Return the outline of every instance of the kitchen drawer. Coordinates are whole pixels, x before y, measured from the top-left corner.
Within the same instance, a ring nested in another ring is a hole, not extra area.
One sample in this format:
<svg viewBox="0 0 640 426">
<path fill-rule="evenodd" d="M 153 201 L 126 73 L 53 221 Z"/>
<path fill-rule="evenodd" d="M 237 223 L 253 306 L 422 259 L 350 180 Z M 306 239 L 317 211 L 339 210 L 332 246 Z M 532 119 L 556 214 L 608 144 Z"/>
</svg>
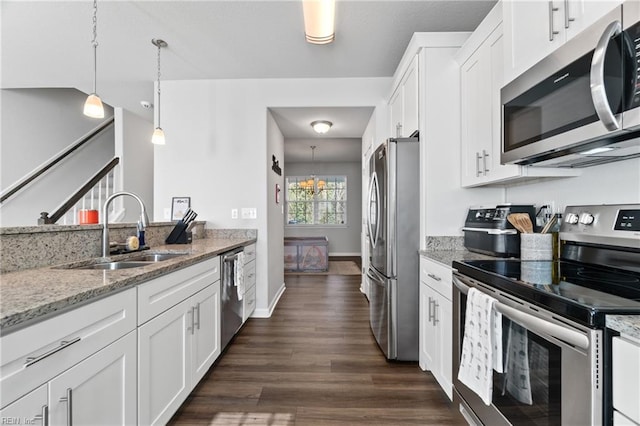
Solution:
<svg viewBox="0 0 640 426">
<path fill-rule="evenodd" d="M 420 280 L 432 288 L 450 301 L 452 300 L 452 268 L 446 266 L 430 259 L 420 256 Z"/>
<path fill-rule="evenodd" d="M 184 300 L 209 285 L 220 279 L 220 260 L 218 256 L 177 271 L 170 273 L 138 286 L 138 325 L 142 324 Z"/>
<path fill-rule="evenodd" d="M 636 423 L 640 423 L 640 346 L 621 337 L 614 337 L 612 344 L 612 377 L 613 405 L 615 409 Z"/>
<path fill-rule="evenodd" d="M 246 264 L 256 259 L 256 245 L 255 243 L 244 247 L 245 263 Z"/>
<path fill-rule="evenodd" d="M 249 318 L 254 311 L 256 306 L 256 289 L 255 285 L 246 290 L 243 300 L 243 323 Z"/>
<path fill-rule="evenodd" d="M 253 261 L 249 263 L 245 263 L 244 269 L 244 273 L 245 287 L 247 289 L 250 287 L 255 285 L 256 281 L 256 263 L 257 262 Z"/>
<path fill-rule="evenodd" d="M 136 328 L 136 290 L 132 288 L 82 306 L 1 337 L 0 342 L 0 409 L 74 365 Z"/>
</svg>

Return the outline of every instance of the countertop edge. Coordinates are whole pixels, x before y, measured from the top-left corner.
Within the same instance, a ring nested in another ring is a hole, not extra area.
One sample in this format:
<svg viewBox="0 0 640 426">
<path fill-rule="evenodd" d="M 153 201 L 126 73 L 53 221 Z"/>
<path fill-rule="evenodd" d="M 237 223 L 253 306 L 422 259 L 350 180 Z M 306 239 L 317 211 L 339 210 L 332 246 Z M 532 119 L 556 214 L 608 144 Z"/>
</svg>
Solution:
<svg viewBox="0 0 640 426">
<path fill-rule="evenodd" d="M 640 315 L 606 315 L 606 327 L 619 332 L 621 336 L 626 337 L 640 345 Z"/>
<path fill-rule="evenodd" d="M 52 266 L 3 274 L 0 283 L 2 294 L 0 301 L 0 335 L 5 335 L 91 302 L 98 300 L 161 276 L 201 262 L 238 247 L 247 246 L 256 242 L 257 238 L 200 239 L 189 245 L 166 245 L 153 247 L 151 252 L 171 252 L 190 251 L 185 255 L 171 260 L 154 263 L 147 266 L 117 271 L 80 271 L 73 269 L 65 269 L 62 265 Z M 55 279 L 63 279 L 68 276 L 68 283 L 60 283 L 60 288 L 70 282 L 84 278 L 91 282 L 75 291 L 66 289 L 62 291 L 51 287 L 54 280 L 50 275 L 55 275 Z M 20 299 L 21 304 L 30 306 L 17 309 L 7 309 L 7 305 L 17 302 L 16 289 L 23 285 L 30 287 L 25 289 L 32 294 L 25 297 L 32 299 L 29 303 Z M 48 298 L 37 297 L 48 290 L 55 295 Z M 117 260 L 129 255 L 112 256 Z M 11 292 L 2 289 L 9 286 L 13 287 Z M 42 277 L 41 284 L 37 283 L 38 277 Z M 110 278 L 105 274 L 111 274 Z"/>
</svg>

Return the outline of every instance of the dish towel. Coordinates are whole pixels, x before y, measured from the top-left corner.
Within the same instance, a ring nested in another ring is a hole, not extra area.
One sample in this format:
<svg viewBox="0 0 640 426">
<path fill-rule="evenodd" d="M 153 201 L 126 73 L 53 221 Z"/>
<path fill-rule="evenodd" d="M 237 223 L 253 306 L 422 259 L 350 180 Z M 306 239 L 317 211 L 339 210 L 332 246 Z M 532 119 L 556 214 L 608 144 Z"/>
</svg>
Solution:
<svg viewBox="0 0 640 426">
<path fill-rule="evenodd" d="M 244 252 L 238 252 L 234 264 L 234 284 L 237 289 L 238 300 L 241 301 L 245 292 L 244 277 Z"/>
<path fill-rule="evenodd" d="M 463 383 L 482 398 L 483 402 L 487 405 L 491 405 L 493 388 L 493 370 L 503 373 L 502 356 L 502 315 L 494 309 L 496 299 L 479 291 L 474 288 L 470 288 L 467 297 L 465 327 L 458 378 Z"/>
<path fill-rule="evenodd" d="M 532 396 L 531 391 L 527 333 L 526 329 L 514 322 L 510 322 L 507 342 L 505 384 L 503 389 L 503 393 L 508 392 L 519 401 L 525 404 L 532 405 Z"/>
</svg>

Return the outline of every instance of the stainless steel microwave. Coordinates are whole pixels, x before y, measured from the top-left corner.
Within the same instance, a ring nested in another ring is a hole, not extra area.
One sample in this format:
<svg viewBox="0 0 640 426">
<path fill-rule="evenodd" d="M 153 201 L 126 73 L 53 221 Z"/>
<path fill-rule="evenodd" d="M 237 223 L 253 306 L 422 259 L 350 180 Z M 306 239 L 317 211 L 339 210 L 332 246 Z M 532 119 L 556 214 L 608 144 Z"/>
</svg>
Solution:
<svg viewBox="0 0 640 426">
<path fill-rule="evenodd" d="M 640 156 L 640 29 L 640 4 L 636 1 L 627 1 L 610 12 L 504 87 L 501 91 L 502 115 L 502 163 L 551 167 L 583 167 Z"/>
</svg>

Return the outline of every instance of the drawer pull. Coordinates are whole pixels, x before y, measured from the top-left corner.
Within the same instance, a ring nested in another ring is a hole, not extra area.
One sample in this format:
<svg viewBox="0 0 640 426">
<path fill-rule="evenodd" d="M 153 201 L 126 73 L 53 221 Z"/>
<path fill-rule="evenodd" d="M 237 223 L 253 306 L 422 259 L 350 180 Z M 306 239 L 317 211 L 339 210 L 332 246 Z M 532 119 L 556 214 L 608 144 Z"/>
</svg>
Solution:
<svg viewBox="0 0 640 426">
<path fill-rule="evenodd" d="M 70 346 L 75 343 L 79 342 L 82 339 L 79 337 L 75 337 L 77 338 L 67 341 L 61 341 L 59 346 L 52 349 L 38 356 L 34 357 L 27 357 L 25 361 L 25 367 L 28 367 L 56 353 Z"/>
<path fill-rule="evenodd" d="M 426 274 L 431 278 L 435 280 L 436 281 L 441 281 L 441 278 L 431 273 Z"/>
</svg>

